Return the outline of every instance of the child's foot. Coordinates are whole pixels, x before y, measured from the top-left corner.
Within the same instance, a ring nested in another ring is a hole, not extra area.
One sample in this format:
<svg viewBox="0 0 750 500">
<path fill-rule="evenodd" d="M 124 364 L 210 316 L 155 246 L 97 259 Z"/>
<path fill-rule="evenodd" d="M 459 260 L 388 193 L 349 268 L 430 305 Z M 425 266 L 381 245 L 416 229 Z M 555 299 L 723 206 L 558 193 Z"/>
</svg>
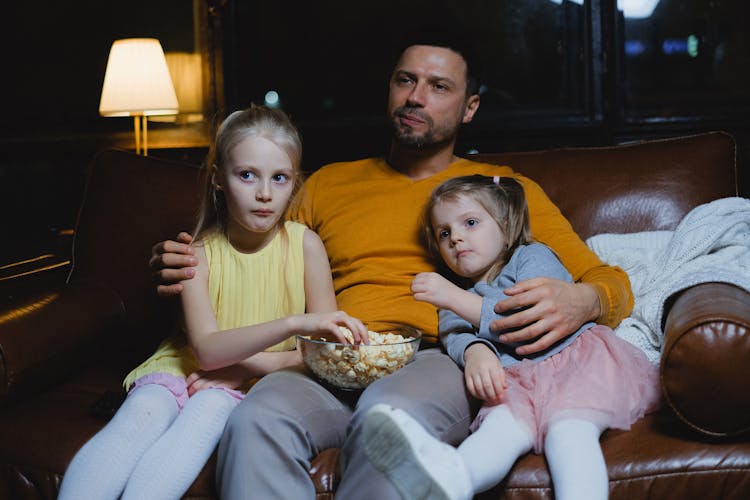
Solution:
<svg viewBox="0 0 750 500">
<path fill-rule="evenodd" d="M 404 411 L 383 404 L 379 404 L 372 407 L 365 417 L 363 423 L 363 440 L 366 454 L 374 466 L 388 477 L 405 500 L 419 499 L 442 500 L 470 499 L 473 495 L 468 473 L 456 449 L 432 436 L 417 422 Z"/>
</svg>

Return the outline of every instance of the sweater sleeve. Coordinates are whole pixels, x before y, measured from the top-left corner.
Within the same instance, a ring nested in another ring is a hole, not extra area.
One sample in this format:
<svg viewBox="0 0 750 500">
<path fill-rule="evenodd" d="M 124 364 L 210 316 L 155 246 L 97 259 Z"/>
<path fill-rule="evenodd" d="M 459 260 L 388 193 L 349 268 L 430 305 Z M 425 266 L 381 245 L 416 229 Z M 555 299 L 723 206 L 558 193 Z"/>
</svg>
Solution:
<svg viewBox="0 0 750 500">
<path fill-rule="evenodd" d="M 496 278 L 491 285 L 486 283 L 478 283 L 475 287 L 476 293 L 483 297 L 480 321 L 479 336 L 483 338 L 494 338 L 489 326 L 490 322 L 503 316 L 494 312 L 494 305 L 508 297 L 503 290 L 510 283 L 514 283 L 538 277 L 547 277 L 569 282 L 573 282 L 571 276 L 556 256 L 547 246 L 540 244 L 530 244 L 518 248 L 502 271 L 501 275 Z M 502 286 L 501 282 L 507 284 Z"/>
<path fill-rule="evenodd" d="M 448 354 L 455 363 L 461 367 L 465 367 L 464 352 L 471 344 L 478 342 L 482 342 L 495 352 L 499 357 L 499 353 L 493 344 L 487 340 L 477 337 L 474 326 L 470 323 L 459 316 L 452 311 L 442 308 L 439 312 L 439 337 Z"/>
<path fill-rule="evenodd" d="M 615 328 L 632 310 L 634 300 L 628 276 L 621 268 L 604 264 L 575 232 L 570 224 L 537 183 L 521 175 L 515 177 L 523 183 L 528 203 L 532 234 L 535 240 L 547 245 L 555 252 L 563 264 L 571 274 L 575 282 L 586 283 L 593 286 L 599 298 L 600 312 L 597 322 Z"/>
</svg>

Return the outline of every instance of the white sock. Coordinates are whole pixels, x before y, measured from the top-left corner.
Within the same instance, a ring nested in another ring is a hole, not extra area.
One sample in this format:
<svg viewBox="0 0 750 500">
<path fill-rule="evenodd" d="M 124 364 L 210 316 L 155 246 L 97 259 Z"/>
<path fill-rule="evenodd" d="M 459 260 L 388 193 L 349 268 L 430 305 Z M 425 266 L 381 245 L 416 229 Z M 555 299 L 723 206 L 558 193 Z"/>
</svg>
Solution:
<svg viewBox="0 0 750 500">
<path fill-rule="evenodd" d="M 501 405 L 488 414 L 477 431 L 464 440 L 457 449 L 470 475 L 472 484 L 476 493 L 489 489 L 501 481 L 507 474 L 517 459 L 531 449 L 532 445 L 531 437 L 526 427 L 518 423 L 506 405 Z"/>
<path fill-rule="evenodd" d="M 152 445 L 137 465 L 130 478 L 123 494 L 122 500 L 133 499 L 138 500 L 153 499 L 157 500 L 178 499 L 186 492 L 200 472 L 218 443 L 229 415 L 239 402 L 223 390 L 213 389 L 205 389 L 191 396 L 174 422 L 158 441 Z"/>
<path fill-rule="evenodd" d="M 603 500 L 608 498 L 608 475 L 599 440 L 602 430 L 596 425 L 588 421 L 573 419 L 563 419 L 550 425 L 545 440 L 545 453 L 552 479 L 555 498 L 559 500 Z"/>
<path fill-rule="evenodd" d="M 162 386 L 150 384 L 139 387 L 130 393 L 109 423 L 88 441 L 76 454 L 65 472 L 58 498 L 60 500 L 78 500 L 83 498 L 95 500 L 110 500 L 118 498 L 137 462 L 146 451 L 170 425 L 178 412 L 178 406 L 172 393 Z"/>
</svg>

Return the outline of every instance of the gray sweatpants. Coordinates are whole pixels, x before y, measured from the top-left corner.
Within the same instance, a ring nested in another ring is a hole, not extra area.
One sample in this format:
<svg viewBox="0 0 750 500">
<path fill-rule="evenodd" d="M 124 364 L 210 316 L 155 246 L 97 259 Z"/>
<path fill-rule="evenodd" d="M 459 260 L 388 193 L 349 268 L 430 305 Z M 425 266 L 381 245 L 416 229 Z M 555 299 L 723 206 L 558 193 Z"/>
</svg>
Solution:
<svg viewBox="0 0 750 500">
<path fill-rule="evenodd" d="M 225 500 L 268 499 L 315 499 L 315 490 L 309 474 L 311 459 L 322 450 L 333 447 L 341 447 L 342 479 L 335 496 L 346 500 L 375 499 L 400 499 L 399 494 L 385 477 L 370 465 L 360 444 L 361 418 L 372 405 L 383 402 L 405 410 L 426 426 L 429 431 L 446 442 L 456 445 L 467 436 L 472 413 L 470 397 L 465 390 L 463 374 L 451 359 L 435 348 L 419 351 L 414 360 L 401 370 L 372 384 L 363 392 L 353 408 L 323 387 L 301 370 L 283 370 L 269 374 L 253 387 L 245 399 L 231 414 L 218 448 L 217 481 L 220 497 Z"/>
</svg>

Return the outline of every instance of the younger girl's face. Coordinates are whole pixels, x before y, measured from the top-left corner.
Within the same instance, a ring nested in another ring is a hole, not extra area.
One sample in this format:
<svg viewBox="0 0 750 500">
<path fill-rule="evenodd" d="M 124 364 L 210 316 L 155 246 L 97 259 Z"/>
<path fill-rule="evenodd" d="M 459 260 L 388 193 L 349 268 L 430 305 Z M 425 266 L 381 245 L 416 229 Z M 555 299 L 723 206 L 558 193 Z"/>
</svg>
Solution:
<svg viewBox="0 0 750 500">
<path fill-rule="evenodd" d="M 459 276 L 469 278 L 477 282 L 485 280 L 491 267 L 498 261 L 506 245 L 506 238 L 502 230 L 488 212 L 477 202 L 468 196 L 460 196 L 455 199 L 450 199 L 439 202 L 432 209 L 433 232 L 442 258 L 448 267 Z"/>
<path fill-rule="evenodd" d="M 216 175 L 214 180 L 216 187 L 224 192 L 228 213 L 227 229 L 230 240 L 239 250 L 254 251 L 260 249 L 275 235 L 277 224 L 286 212 L 293 189 L 295 172 L 290 158 L 284 151 L 271 141 L 262 137 L 248 137 L 239 142 L 229 153 L 224 166 Z"/>
</svg>

